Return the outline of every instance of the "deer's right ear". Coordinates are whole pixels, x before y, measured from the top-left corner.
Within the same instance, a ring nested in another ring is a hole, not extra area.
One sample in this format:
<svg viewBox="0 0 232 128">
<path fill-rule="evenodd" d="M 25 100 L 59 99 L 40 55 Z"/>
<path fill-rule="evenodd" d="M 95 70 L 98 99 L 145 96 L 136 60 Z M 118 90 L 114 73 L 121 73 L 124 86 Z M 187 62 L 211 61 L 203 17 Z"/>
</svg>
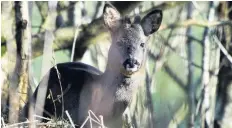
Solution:
<svg viewBox="0 0 232 128">
<path fill-rule="evenodd" d="M 118 27 L 120 23 L 120 18 L 121 18 L 120 14 L 115 7 L 114 8 L 111 4 L 107 3 L 106 3 L 103 10 L 103 16 L 105 25 L 111 30 L 112 30 Z"/>
</svg>

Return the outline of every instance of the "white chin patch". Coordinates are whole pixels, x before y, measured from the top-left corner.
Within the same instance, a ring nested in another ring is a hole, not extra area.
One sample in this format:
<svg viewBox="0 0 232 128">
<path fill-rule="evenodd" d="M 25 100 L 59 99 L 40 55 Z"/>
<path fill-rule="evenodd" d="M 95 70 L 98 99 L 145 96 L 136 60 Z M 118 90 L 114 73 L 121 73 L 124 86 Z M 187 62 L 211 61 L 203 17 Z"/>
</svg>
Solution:
<svg viewBox="0 0 232 128">
<path fill-rule="evenodd" d="M 136 72 L 138 70 L 138 66 L 134 66 L 133 68 L 130 68 L 129 64 L 127 64 L 126 69 L 126 71 L 131 72 Z"/>
</svg>

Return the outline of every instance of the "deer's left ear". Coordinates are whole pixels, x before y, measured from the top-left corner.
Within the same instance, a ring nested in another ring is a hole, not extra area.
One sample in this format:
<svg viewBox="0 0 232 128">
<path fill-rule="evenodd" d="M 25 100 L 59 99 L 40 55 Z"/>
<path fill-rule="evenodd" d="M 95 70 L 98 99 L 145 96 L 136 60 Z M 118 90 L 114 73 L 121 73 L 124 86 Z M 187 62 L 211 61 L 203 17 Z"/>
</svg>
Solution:
<svg viewBox="0 0 232 128">
<path fill-rule="evenodd" d="M 147 36 L 153 33 L 158 30 L 161 24 L 162 20 L 162 11 L 160 10 L 153 10 L 153 11 L 149 13 L 142 19 L 141 24 L 142 27 L 145 35 Z"/>
<path fill-rule="evenodd" d="M 103 10 L 103 17 L 105 25 L 111 30 L 117 28 L 119 25 L 121 16 L 120 15 L 120 14 L 117 9 L 110 4 L 108 3 L 106 3 Z"/>
</svg>

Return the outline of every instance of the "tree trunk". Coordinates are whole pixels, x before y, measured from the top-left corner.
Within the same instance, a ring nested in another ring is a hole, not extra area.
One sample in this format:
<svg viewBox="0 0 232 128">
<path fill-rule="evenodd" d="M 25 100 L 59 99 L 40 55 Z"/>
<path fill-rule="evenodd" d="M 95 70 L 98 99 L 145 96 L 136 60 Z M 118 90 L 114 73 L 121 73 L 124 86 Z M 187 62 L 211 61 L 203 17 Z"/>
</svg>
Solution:
<svg viewBox="0 0 232 128">
<path fill-rule="evenodd" d="M 45 35 L 43 53 L 42 67 L 40 76 L 40 80 L 46 75 L 50 68 L 51 68 L 55 65 L 56 65 L 55 57 L 53 54 L 53 47 L 52 49 L 54 38 L 53 31 L 55 28 L 54 22 L 52 21 L 55 21 L 57 14 L 55 13 L 50 13 L 53 12 L 57 12 L 55 11 L 57 7 L 57 2 L 51 1 L 49 1 L 48 4 L 48 9 L 50 10 L 48 13 L 48 17 L 52 20 L 49 20 L 50 27 L 50 29 L 45 31 Z M 47 87 L 39 87 L 38 90 L 39 93 L 37 93 L 36 105 L 35 109 L 37 115 L 41 116 L 43 110 L 39 108 L 43 108 L 45 99 L 46 99 L 46 93 Z M 33 115 L 33 110 L 31 110 L 29 116 Z M 48 76 L 49 78 L 49 75 Z M 37 107 L 38 106 L 40 107 Z"/>
<path fill-rule="evenodd" d="M 16 33 L 15 37 L 16 41 L 16 55 L 17 53 L 16 63 L 15 67 L 14 72 L 10 78 L 9 95 L 9 103 L 10 107 L 9 116 L 9 123 L 13 123 L 18 121 L 19 110 L 20 106 L 24 105 L 24 104 L 27 99 L 27 94 L 29 89 L 29 77 L 30 67 L 31 47 L 31 35 L 30 24 L 28 8 L 28 2 L 15 2 L 15 6 L 14 7 L 15 11 L 16 29 Z"/>
<path fill-rule="evenodd" d="M 214 124 L 214 117 L 215 103 L 216 93 L 217 77 L 219 66 L 219 56 L 220 54 L 219 49 L 214 42 L 210 42 L 210 38 L 212 38 L 209 28 L 205 28 L 204 34 L 203 53 L 203 76 L 202 74 L 203 80 L 202 78 L 203 89 L 202 100 L 203 100 L 202 104 L 201 115 L 201 127 L 204 128 L 213 128 Z M 209 5 L 209 9 L 208 18 L 207 16 L 208 21 L 213 21 L 215 16 L 215 2 L 213 2 L 211 1 Z"/>
<path fill-rule="evenodd" d="M 191 127 L 190 128 L 194 127 L 195 121 L 195 111 L 196 107 L 195 98 L 196 88 L 193 82 L 194 78 L 194 68 L 192 64 L 191 64 L 193 61 L 193 55 L 194 55 L 193 51 L 194 49 L 193 44 L 191 38 L 187 38 L 187 50 L 188 66 L 188 74 L 187 79 L 188 95 L 189 113 L 188 117 L 189 117 L 188 121 L 189 123 L 187 127 Z M 187 15 L 187 19 L 191 19 L 192 18 L 193 8 L 192 2 L 189 2 L 187 5 L 187 11 L 188 9 Z M 191 35 L 192 33 L 191 27 L 188 27 L 186 33 L 187 35 Z"/>
</svg>

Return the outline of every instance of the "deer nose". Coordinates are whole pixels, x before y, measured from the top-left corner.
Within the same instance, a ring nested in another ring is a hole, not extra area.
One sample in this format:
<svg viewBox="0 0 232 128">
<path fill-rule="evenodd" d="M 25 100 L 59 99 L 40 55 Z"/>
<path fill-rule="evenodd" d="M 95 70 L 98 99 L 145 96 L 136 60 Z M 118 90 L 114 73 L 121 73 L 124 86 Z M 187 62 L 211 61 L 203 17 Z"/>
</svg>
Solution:
<svg viewBox="0 0 232 128">
<path fill-rule="evenodd" d="M 133 58 L 128 58 L 130 59 L 126 59 L 123 64 L 124 68 L 126 69 L 130 68 L 134 68 L 135 66 L 139 66 L 140 65 L 138 61 L 137 60 Z"/>
</svg>

